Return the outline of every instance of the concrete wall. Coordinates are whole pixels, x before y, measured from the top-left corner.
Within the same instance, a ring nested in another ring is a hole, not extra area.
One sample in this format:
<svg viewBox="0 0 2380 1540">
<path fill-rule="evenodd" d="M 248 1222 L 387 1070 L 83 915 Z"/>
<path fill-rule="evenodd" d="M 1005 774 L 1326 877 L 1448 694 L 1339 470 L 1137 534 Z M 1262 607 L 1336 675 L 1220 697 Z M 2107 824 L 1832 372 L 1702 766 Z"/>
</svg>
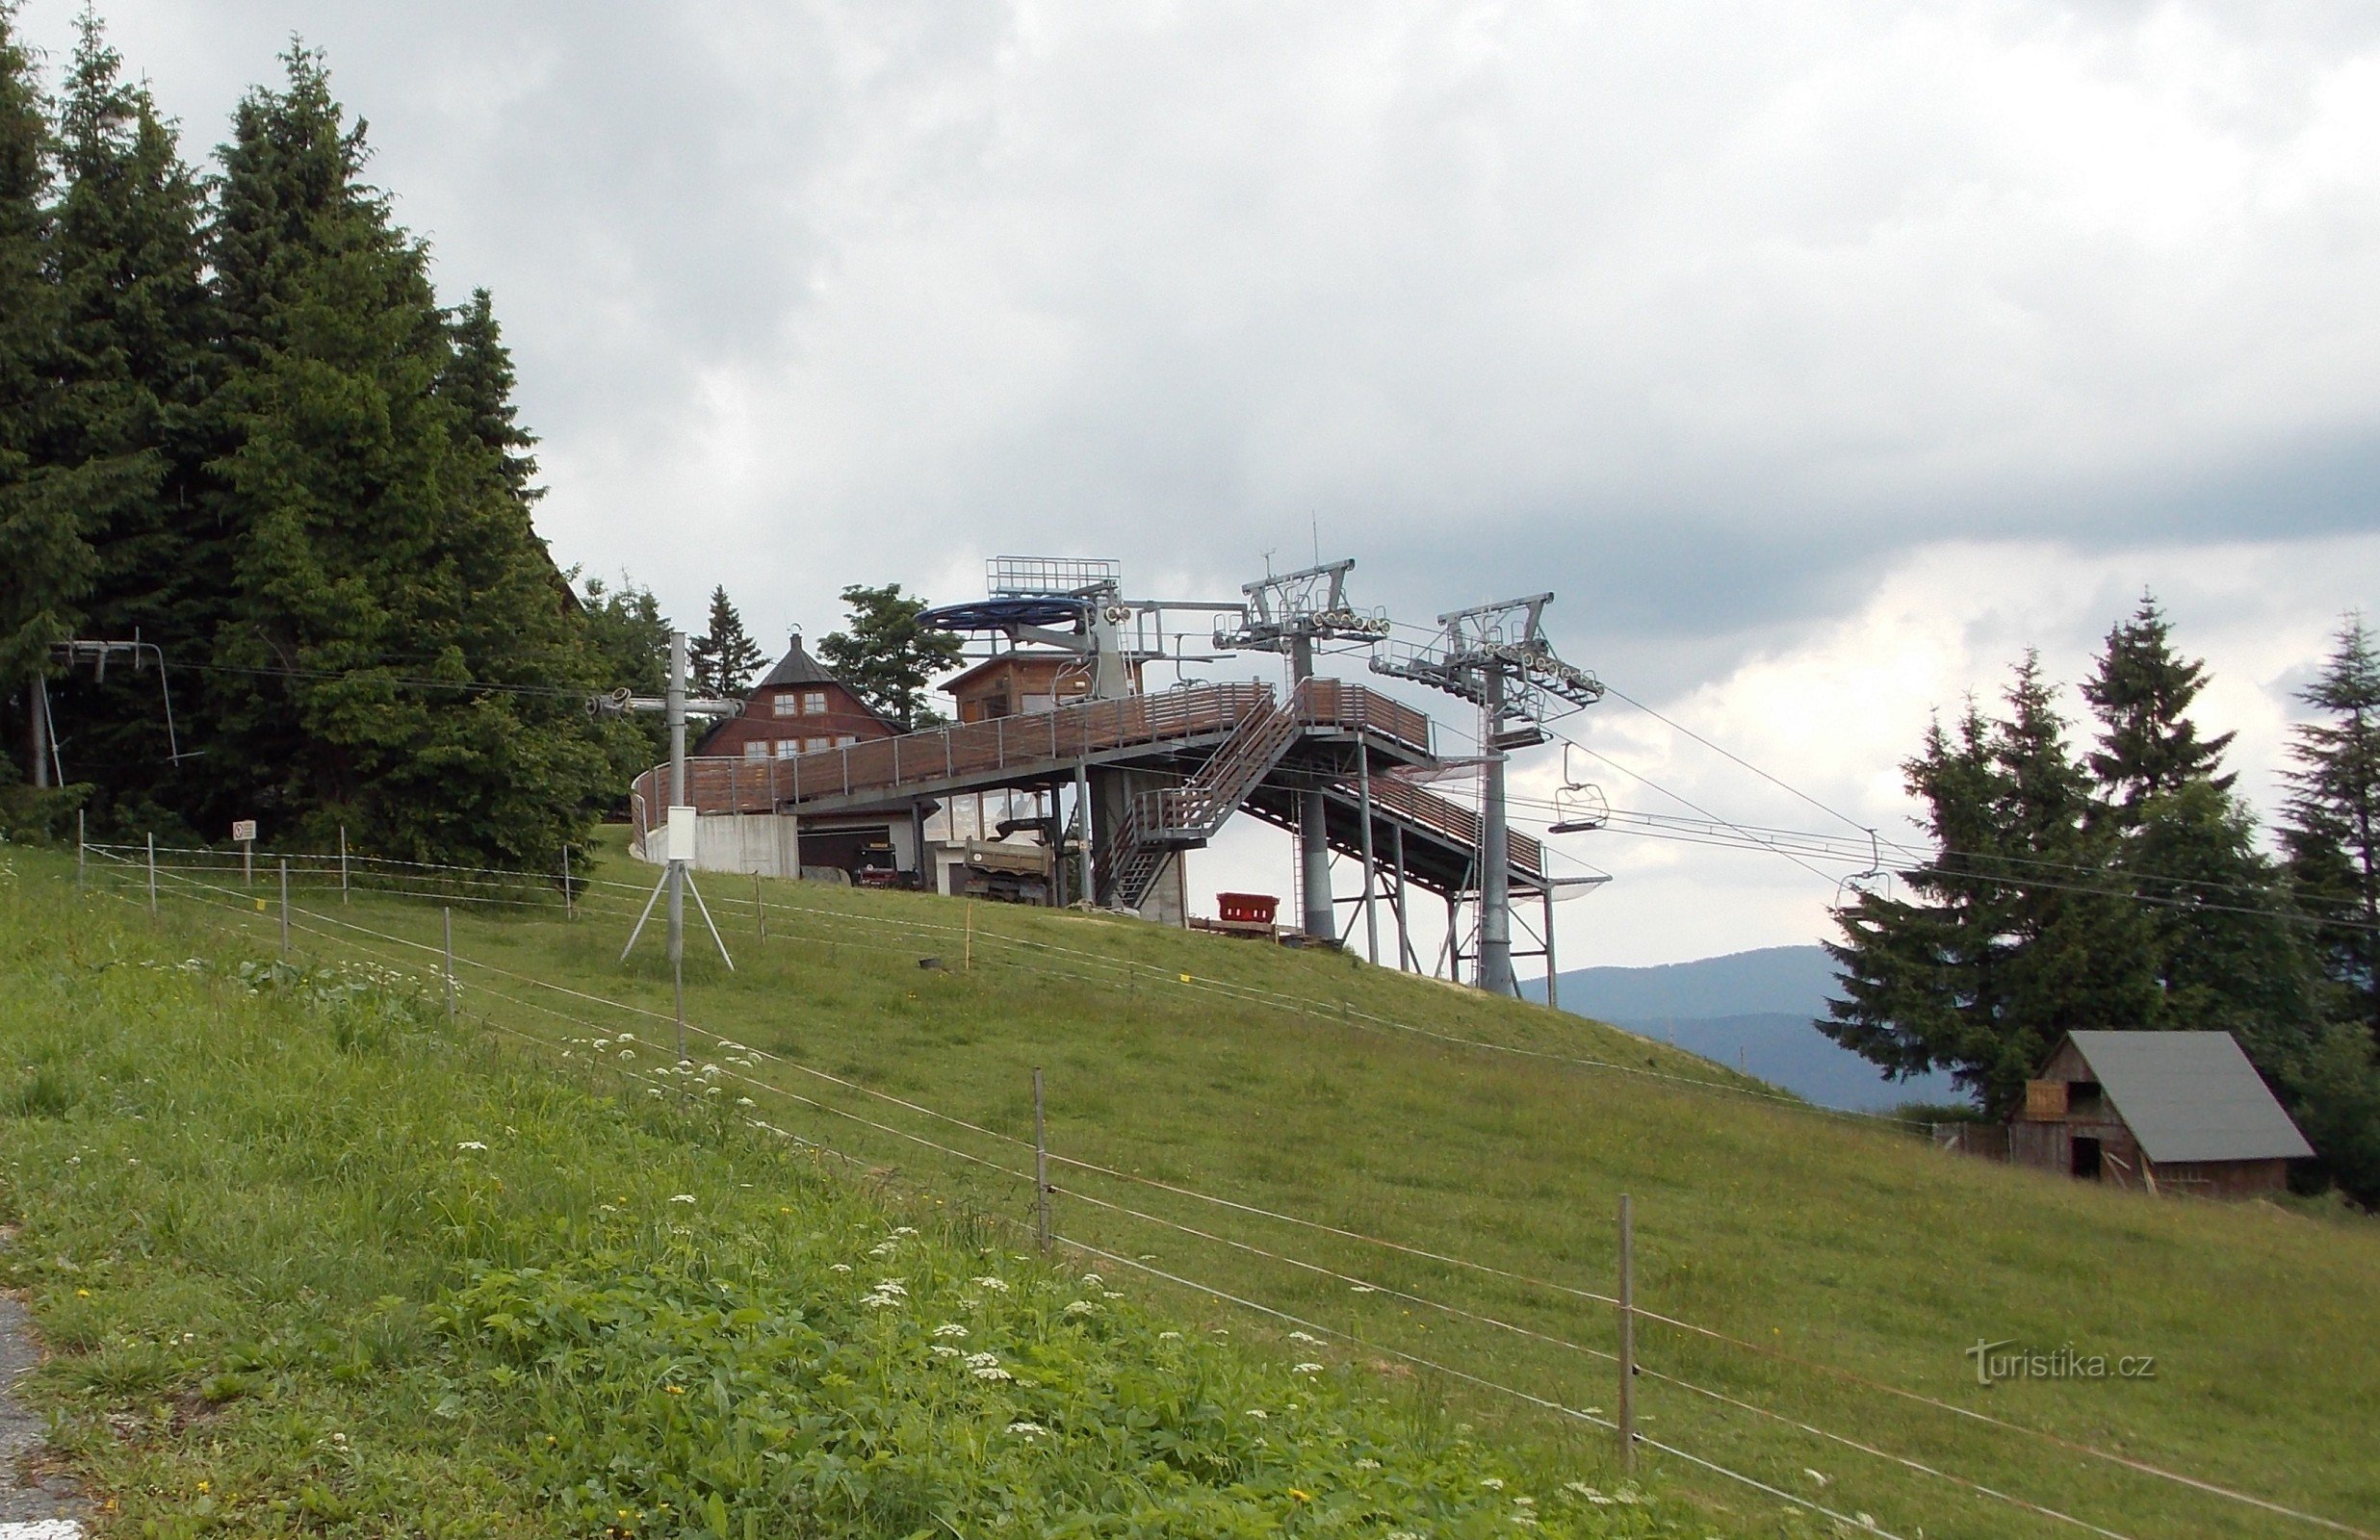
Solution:
<svg viewBox="0 0 2380 1540">
<path fill-rule="evenodd" d="M 794 842 L 798 832 L 816 835 L 850 827 L 888 827 L 896 866 L 905 871 L 917 868 L 918 849 L 913 822 L 905 813 L 843 819 L 799 819 L 789 814 L 708 814 L 697 819 L 697 849 L 690 862 L 695 870 L 788 877 L 796 875 Z M 650 852 L 642 839 L 631 845 L 632 855 L 658 864 L 666 836 L 662 831 L 649 834 Z"/>
</svg>

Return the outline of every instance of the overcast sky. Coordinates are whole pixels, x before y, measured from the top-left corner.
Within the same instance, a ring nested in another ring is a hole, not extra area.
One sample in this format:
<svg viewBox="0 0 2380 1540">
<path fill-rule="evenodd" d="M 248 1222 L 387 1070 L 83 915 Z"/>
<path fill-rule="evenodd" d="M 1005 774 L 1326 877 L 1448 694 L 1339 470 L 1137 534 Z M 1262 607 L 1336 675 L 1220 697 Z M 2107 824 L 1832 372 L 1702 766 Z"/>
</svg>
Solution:
<svg viewBox="0 0 2380 1540">
<path fill-rule="evenodd" d="M 1266 564 L 1356 555 L 1356 597 L 1416 623 L 1453 606 L 1551 587 L 1562 654 L 1845 814 L 1841 824 L 1614 700 L 1564 726 L 1617 762 L 1726 817 L 1793 827 L 1908 829 L 1897 767 L 1927 722 L 2033 644 L 2066 680 L 2147 585 L 2216 674 L 2207 725 L 2238 731 L 2242 790 L 2268 803 L 2293 702 L 2343 614 L 2380 594 L 2380 9 L 2363 3 L 1712 4 L 711 4 L 116 0 L 102 7 L 116 43 L 203 156 L 295 32 L 323 50 L 404 220 L 432 244 L 445 295 L 493 289 L 550 488 L 539 521 L 562 561 L 636 578 L 689 622 L 723 580 L 758 633 L 833 628 L 843 583 L 895 580 L 941 601 L 979 593 L 984 557 L 1019 551 L 1120 556 L 1137 595 L 1229 598 Z M 1821 936 L 1833 886 L 1785 862 L 1603 834 L 1565 842 L 1618 881 L 1565 909 L 1564 963 L 1664 962 Z M 1250 832 L 1198 860 L 1193 886 L 1288 886 L 1286 846 Z M 73 6 L 28 0 L 25 29 L 63 60 Z M 1617 807 L 1678 809 L 1608 764 L 1595 776 Z M 1519 775 L 1540 796 L 1563 778 L 1544 750 Z"/>
</svg>

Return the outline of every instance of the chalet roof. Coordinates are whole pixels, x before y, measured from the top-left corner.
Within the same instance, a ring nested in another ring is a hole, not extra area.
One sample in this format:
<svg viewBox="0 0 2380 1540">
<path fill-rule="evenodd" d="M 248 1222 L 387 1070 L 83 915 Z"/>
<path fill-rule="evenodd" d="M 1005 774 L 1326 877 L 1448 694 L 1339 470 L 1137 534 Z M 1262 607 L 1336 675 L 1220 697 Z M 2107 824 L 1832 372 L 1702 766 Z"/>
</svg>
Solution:
<svg viewBox="0 0 2380 1540">
<path fill-rule="evenodd" d="M 841 680 L 806 652 L 800 632 L 794 632 L 791 638 L 790 650 L 754 688 L 832 683 L 841 684 Z"/>
<path fill-rule="evenodd" d="M 2076 1031 L 2067 1036 L 2149 1159 L 2160 1163 L 2303 1158 L 2314 1152 L 2228 1032 Z"/>
</svg>

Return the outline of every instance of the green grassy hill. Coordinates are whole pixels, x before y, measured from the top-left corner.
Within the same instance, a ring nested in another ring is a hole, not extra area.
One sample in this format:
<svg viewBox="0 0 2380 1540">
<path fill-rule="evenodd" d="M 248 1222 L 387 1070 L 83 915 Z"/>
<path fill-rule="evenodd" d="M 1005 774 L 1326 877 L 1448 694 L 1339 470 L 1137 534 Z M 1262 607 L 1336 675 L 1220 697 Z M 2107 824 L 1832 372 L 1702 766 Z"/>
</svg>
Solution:
<svg viewBox="0 0 2380 1540">
<path fill-rule="evenodd" d="M 701 1088 L 664 1091 L 761 1118 L 973 1215 L 1018 1247 L 1031 1218 L 1031 1068 L 1045 1066 L 1049 1138 L 1056 1164 L 1055 1229 L 1179 1315 L 1445 1413 L 1534 1472 L 1572 1469 L 1608 1490 L 1610 1434 L 1539 1402 L 1604 1416 L 1614 1404 L 1615 1312 L 1590 1296 L 1613 1289 L 1617 1195 L 1636 1201 L 1639 1304 L 1692 1326 L 1641 1323 L 1640 1412 L 1646 1436 L 1774 1487 L 1772 1496 L 1673 1454 L 1646 1451 L 1646 1477 L 1725 1532 L 1774 1532 L 1789 1495 L 1906 1536 L 2115 1535 L 2273 1535 L 2340 1532 L 2138 1469 L 2141 1464 L 2353 1527 L 2379 1511 L 2380 1226 L 2316 1212 L 2144 1199 L 1938 1154 L 1902 1131 L 1811 1111 L 1700 1060 L 1601 1026 L 1320 954 L 1276 950 L 1097 916 L 966 906 L 933 898 L 709 877 L 704 888 L 737 956 L 732 974 L 692 932 L 686 992 Z M 595 1065 L 634 1097 L 673 1055 L 669 977 L 653 935 L 625 967 L 617 958 L 650 873 L 614 859 L 578 915 L 490 902 L 501 886 L 457 886 L 453 926 L 465 1026 L 555 1073 Z M 302 954 L 436 968 L 437 902 L 299 886 L 295 939 Z M 2154 1378 L 1979 1383 L 1968 1349 L 1979 1340 L 2155 1360 Z M 272 905 L 168 883 L 166 906 L 274 944 Z"/>
</svg>

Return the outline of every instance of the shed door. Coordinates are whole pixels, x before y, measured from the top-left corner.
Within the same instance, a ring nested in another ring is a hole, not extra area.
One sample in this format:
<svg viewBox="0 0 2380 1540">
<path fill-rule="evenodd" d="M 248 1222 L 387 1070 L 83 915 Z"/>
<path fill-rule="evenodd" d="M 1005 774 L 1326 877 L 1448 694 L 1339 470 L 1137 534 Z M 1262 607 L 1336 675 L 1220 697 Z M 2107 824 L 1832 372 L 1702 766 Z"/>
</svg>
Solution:
<svg viewBox="0 0 2380 1540">
<path fill-rule="evenodd" d="M 2078 1136 L 2071 1141 L 2071 1173 L 2078 1179 L 2099 1180 L 2102 1173 L 2102 1142 L 2098 1138 Z"/>
</svg>

